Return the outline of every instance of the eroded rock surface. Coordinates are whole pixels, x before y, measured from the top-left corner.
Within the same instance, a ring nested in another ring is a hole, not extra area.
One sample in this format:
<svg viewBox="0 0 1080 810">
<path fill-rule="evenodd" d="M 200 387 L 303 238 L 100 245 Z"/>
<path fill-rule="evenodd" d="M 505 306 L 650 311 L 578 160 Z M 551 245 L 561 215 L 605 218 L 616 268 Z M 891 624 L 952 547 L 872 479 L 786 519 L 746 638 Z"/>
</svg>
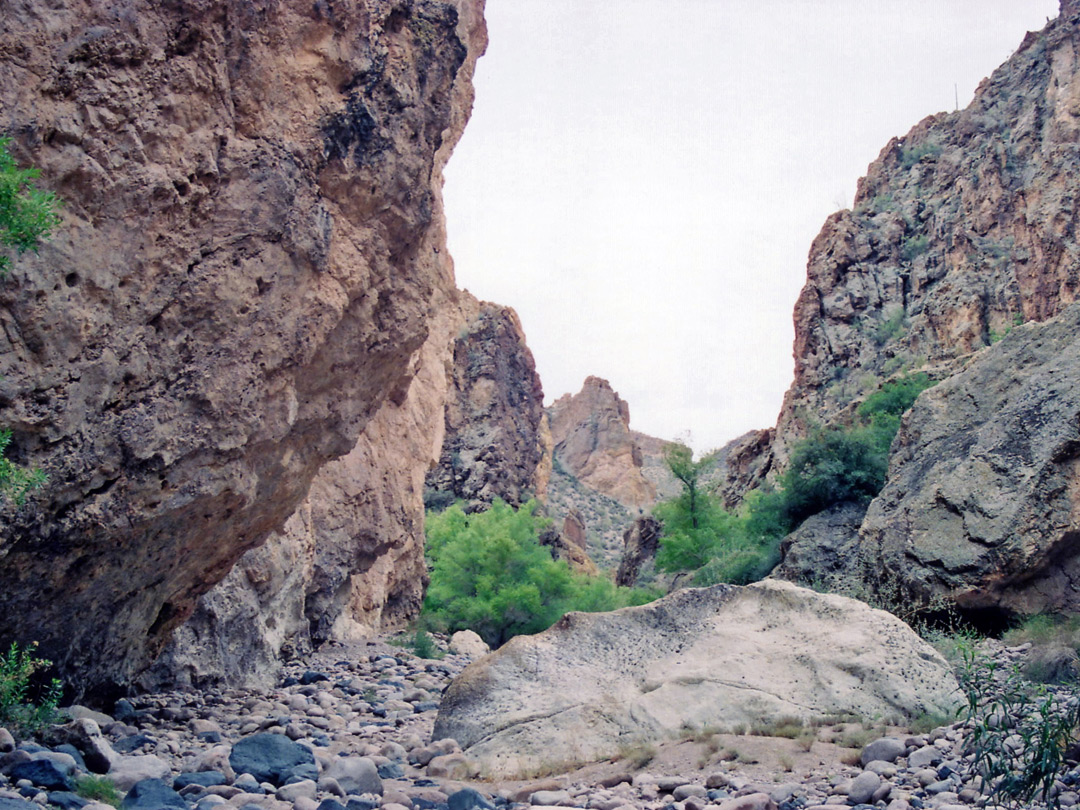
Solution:
<svg viewBox="0 0 1080 810">
<path fill-rule="evenodd" d="M 641 449 L 629 428 L 629 406 L 614 391 L 606 380 L 590 376 L 586 380 L 579 394 L 562 396 L 553 403 L 548 413 L 557 458 L 562 465 L 588 487 L 612 498 L 628 507 L 637 508 L 651 505 L 656 499 L 656 488 L 642 473 L 643 458 Z"/>
<path fill-rule="evenodd" d="M 463 293 L 461 326 L 453 337 L 449 390 L 445 398 L 445 436 L 437 465 L 428 476 L 428 486 L 479 507 L 498 498 L 516 507 L 533 497 L 542 497 L 550 474 L 552 447 L 543 407 L 543 388 L 518 317 L 512 308 L 479 301 Z"/>
<path fill-rule="evenodd" d="M 466 755 L 492 774 L 522 772 L 549 760 L 554 750 L 564 757 L 586 760 L 611 755 L 621 742 L 658 740 L 688 727 L 727 727 L 792 715 L 806 717 L 848 712 L 867 717 L 902 716 L 949 711 L 956 698 L 957 683 L 943 658 L 896 617 L 847 598 L 820 594 L 784 582 L 770 581 L 744 587 L 724 586 L 680 591 L 650 605 L 603 614 L 570 614 L 541 635 L 514 638 L 496 652 L 471 664 L 447 690 L 435 724 L 434 738 L 451 737 L 465 748 Z"/>
<path fill-rule="evenodd" d="M 1047 611 L 1080 612 L 1080 306 L 1073 306 L 1051 321 L 1019 327 L 999 343 L 974 355 L 966 369 L 923 393 L 905 420 L 895 444 L 887 485 L 869 507 L 862 529 L 862 549 L 868 577 L 892 578 L 920 596 L 948 596 L 962 606 L 1032 614 Z"/>
<path fill-rule="evenodd" d="M 43 184 L 64 199 L 62 226 L 38 257 L 24 257 L 0 290 L 0 407 L 15 436 L 13 458 L 46 469 L 51 483 L 21 512 L 4 515 L 0 536 L 0 636 L 39 642 L 72 684 L 85 689 L 129 683 L 243 552 L 259 545 L 297 511 L 321 467 L 350 452 L 379 408 L 408 389 L 435 295 L 452 287 L 441 216 L 441 170 L 471 108 L 471 69 L 485 42 L 481 0 L 373 2 L 340 6 L 287 0 L 264 8 L 239 0 L 161 4 L 135 0 L 122 11 L 107 5 L 15 3 L 6 7 L 0 42 L 0 126 L 13 135 L 15 156 L 42 169 Z"/>
</svg>

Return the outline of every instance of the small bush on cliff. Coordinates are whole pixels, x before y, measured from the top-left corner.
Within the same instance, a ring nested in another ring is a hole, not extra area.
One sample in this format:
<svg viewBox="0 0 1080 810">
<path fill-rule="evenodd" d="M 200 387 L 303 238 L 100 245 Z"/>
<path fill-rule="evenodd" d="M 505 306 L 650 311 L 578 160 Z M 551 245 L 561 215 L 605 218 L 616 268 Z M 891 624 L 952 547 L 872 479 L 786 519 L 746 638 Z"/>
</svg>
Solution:
<svg viewBox="0 0 1080 810">
<path fill-rule="evenodd" d="M 564 561 L 556 561 L 539 542 L 539 533 L 549 523 L 535 515 L 536 501 L 528 502 L 516 510 L 499 500 L 488 511 L 467 515 L 459 504 L 439 514 L 428 514 L 426 528 L 430 583 L 424 603 L 423 617 L 430 627 L 445 631 L 472 629 L 494 648 L 516 635 L 541 632 L 571 610 L 601 611 L 649 601 L 656 595 L 646 591 L 618 588 L 608 580 L 573 572 Z"/>
<path fill-rule="evenodd" d="M 21 169 L 9 152 L 10 138 L 0 138 L 0 245 L 19 254 L 35 249 L 41 240 L 46 238 L 59 221 L 56 211 L 58 202 L 53 194 L 37 189 L 32 182 L 40 173 L 35 168 Z M 0 278 L 6 277 L 11 265 L 11 256 L 5 253 L 0 255 Z"/>
</svg>

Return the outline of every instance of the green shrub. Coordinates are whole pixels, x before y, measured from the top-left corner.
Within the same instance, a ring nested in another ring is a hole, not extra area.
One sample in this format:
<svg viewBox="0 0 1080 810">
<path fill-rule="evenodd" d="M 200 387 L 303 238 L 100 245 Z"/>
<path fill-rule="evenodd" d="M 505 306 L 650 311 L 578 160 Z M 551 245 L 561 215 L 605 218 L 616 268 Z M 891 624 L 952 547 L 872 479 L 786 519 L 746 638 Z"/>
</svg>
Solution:
<svg viewBox="0 0 1080 810">
<path fill-rule="evenodd" d="M 901 249 L 901 255 L 905 262 L 911 262 L 919 256 L 927 252 L 929 248 L 929 237 L 925 235 L 911 237 L 905 241 Z"/>
<path fill-rule="evenodd" d="M 982 788 L 991 804 L 1026 808 L 1034 800 L 1057 803 L 1049 794 L 1056 780 L 1067 769 L 1066 752 L 1077 740 L 1080 727 L 1080 700 L 1073 696 L 1064 712 L 1055 706 L 1056 700 L 1043 686 L 1033 687 L 1022 680 L 1017 672 L 999 674 L 995 662 L 973 650 L 966 653 L 958 677 L 965 702 L 964 718 L 970 730 L 965 739 L 973 768 L 982 778 Z"/>
<path fill-rule="evenodd" d="M 3 428 L 0 432 L 0 494 L 7 495 L 18 507 L 23 504 L 29 492 L 42 486 L 47 481 L 47 475 L 39 469 L 28 469 L 15 464 L 4 456 L 11 441 L 12 435 L 11 431 Z"/>
<path fill-rule="evenodd" d="M 74 792 L 79 796 L 90 801 L 99 802 L 119 808 L 123 796 L 117 787 L 108 777 L 91 774 L 85 774 L 77 777 L 74 784 Z"/>
<path fill-rule="evenodd" d="M 428 514 L 426 528 L 430 583 L 424 602 L 423 617 L 430 627 L 448 631 L 472 629 L 494 648 L 516 635 L 541 632 L 571 610 L 602 611 L 650 601 L 657 594 L 639 589 L 618 588 L 608 580 L 571 571 L 565 561 L 555 561 L 548 550 L 539 544 L 539 533 L 550 522 L 536 517 L 534 500 L 516 510 L 497 500 L 488 511 L 467 515 L 459 504 L 439 514 Z"/>
<path fill-rule="evenodd" d="M 0 246 L 14 250 L 16 255 L 35 249 L 41 240 L 46 238 L 59 221 L 56 209 L 59 204 L 54 194 L 38 190 L 31 182 L 40 174 L 36 168 L 20 169 L 9 151 L 10 138 L 0 138 Z M 5 277 L 11 268 L 11 257 L 7 254 L 0 254 L 0 278 Z"/>
<path fill-rule="evenodd" d="M 35 656 L 36 643 L 24 647 L 13 641 L 6 653 L 0 654 L 0 724 L 20 733 L 35 733 L 57 719 L 59 701 L 62 695 L 62 686 L 59 680 L 53 679 L 36 702 L 30 699 L 31 681 L 35 673 L 51 666 L 51 662 Z"/>
<path fill-rule="evenodd" d="M 942 148 L 940 145 L 931 141 L 925 141 L 925 142 L 902 148 L 900 156 L 900 162 L 904 169 L 909 169 L 925 158 L 935 158 L 940 155 Z"/>
<path fill-rule="evenodd" d="M 444 658 L 444 653 L 434 642 L 431 635 L 425 630 L 418 628 L 412 638 L 411 647 L 413 654 L 419 658 L 427 660 L 440 659 Z"/>
</svg>

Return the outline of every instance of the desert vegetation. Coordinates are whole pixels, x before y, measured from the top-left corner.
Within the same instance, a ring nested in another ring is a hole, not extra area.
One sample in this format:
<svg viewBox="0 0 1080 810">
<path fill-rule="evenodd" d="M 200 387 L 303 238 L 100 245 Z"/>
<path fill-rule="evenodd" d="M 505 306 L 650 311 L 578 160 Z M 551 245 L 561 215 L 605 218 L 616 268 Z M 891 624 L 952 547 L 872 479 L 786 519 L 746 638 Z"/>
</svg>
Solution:
<svg viewBox="0 0 1080 810">
<path fill-rule="evenodd" d="M 494 648 L 518 634 L 540 632 L 571 610 L 591 612 L 610 610 L 655 599 L 657 594 L 649 590 L 618 588 L 609 578 L 573 572 L 565 561 L 554 560 L 549 550 L 539 544 L 539 535 L 548 522 L 536 514 L 537 504 L 533 500 L 516 509 L 497 499 L 487 511 L 467 514 L 460 503 L 438 514 L 429 513 L 426 525 L 427 553 L 431 577 L 421 618 L 430 628 L 446 631 L 472 629 Z"/>
<path fill-rule="evenodd" d="M 778 562 L 780 541 L 809 517 L 839 503 L 870 501 L 884 484 L 890 446 L 900 426 L 900 417 L 932 382 L 925 373 L 913 373 L 886 383 L 864 400 L 851 424 L 817 428 L 793 447 L 787 469 L 772 483 L 749 493 L 735 512 L 724 511 L 715 495 L 702 482 L 709 458 L 695 462 L 688 447 L 672 444 L 665 460 L 684 490 L 678 497 L 658 504 L 653 513 L 664 523 L 665 531 L 656 563 L 658 570 L 687 576 L 682 580 L 696 586 L 724 582 L 743 584 L 763 578 Z"/>
</svg>

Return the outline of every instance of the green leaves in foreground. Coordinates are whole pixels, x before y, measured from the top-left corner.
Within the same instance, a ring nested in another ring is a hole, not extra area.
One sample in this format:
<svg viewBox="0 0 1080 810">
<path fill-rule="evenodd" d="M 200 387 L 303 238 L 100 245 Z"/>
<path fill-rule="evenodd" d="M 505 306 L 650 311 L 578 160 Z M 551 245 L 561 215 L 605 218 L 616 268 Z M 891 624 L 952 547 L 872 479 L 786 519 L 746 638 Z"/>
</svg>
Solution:
<svg viewBox="0 0 1080 810">
<path fill-rule="evenodd" d="M 50 666 L 52 662 L 35 656 L 36 644 L 21 647 L 13 642 L 8 650 L 0 655 L 0 726 L 5 726 L 14 731 L 35 732 L 56 719 L 58 704 L 63 690 L 60 681 L 54 679 L 37 702 L 30 701 L 31 679 L 35 672 Z"/>
<path fill-rule="evenodd" d="M 609 579 L 573 572 L 565 562 L 553 560 L 549 550 L 539 544 L 539 534 L 546 522 L 535 515 L 536 501 L 530 501 L 517 510 L 498 500 L 485 512 L 467 515 L 459 504 L 439 514 L 427 514 L 427 554 L 431 577 L 422 617 L 431 627 L 446 631 L 472 629 L 494 648 L 516 635 L 540 632 L 572 610 L 596 612 L 647 602 L 656 597 L 654 593 L 617 587 Z"/>
<path fill-rule="evenodd" d="M 56 211 L 58 203 L 54 194 L 37 189 L 32 182 L 40 173 L 34 168 L 21 169 L 9 152 L 10 138 L 0 138 L 0 246 L 14 250 L 16 254 L 35 249 L 40 241 L 46 238 L 59 221 Z M 10 269 L 11 259 L 9 255 L 0 254 L 0 278 L 5 277 Z"/>
</svg>

